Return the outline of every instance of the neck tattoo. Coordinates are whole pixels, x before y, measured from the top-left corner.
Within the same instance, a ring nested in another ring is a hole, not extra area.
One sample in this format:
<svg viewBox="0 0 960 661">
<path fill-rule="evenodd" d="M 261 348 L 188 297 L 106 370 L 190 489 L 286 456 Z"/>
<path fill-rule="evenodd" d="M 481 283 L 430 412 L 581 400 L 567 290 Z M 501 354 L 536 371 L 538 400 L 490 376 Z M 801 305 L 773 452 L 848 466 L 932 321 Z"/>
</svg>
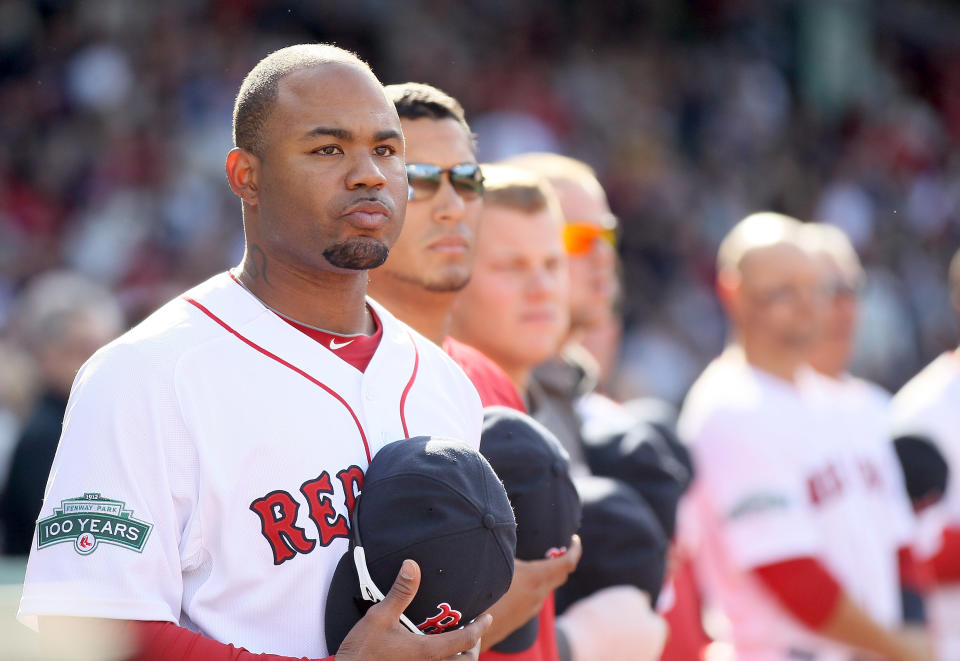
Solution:
<svg viewBox="0 0 960 661">
<path fill-rule="evenodd" d="M 337 335 L 345 337 L 362 337 L 367 335 L 363 332 L 350 334 L 339 333 L 305 323 L 280 312 L 265 302 L 248 287 L 243 282 L 238 275 L 234 275 L 234 280 L 249 294 L 267 309 L 280 317 L 303 327 L 333 335 Z M 368 304 L 364 303 L 364 323 L 369 327 L 375 326 L 373 323 L 372 313 Z"/>
</svg>

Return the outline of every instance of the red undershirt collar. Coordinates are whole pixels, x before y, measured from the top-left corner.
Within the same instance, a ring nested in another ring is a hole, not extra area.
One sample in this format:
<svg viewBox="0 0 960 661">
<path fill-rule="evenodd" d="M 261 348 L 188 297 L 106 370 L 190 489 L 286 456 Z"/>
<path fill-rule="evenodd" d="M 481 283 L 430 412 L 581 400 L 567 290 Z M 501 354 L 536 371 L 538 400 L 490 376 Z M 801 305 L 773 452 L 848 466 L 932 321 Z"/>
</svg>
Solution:
<svg viewBox="0 0 960 661">
<path fill-rule="evenodd" d="M 383 331 L 382 325 L 375 311 L 368 305 L 376 330 L 370 335 L 344 335 L 332 333 L 302 324 L 279 314 L 277 316 L 290 325 L 321 344 L 343 360 L 361 372 L 365 371 L 377 348 L 382 337 Z"/>
</svg>

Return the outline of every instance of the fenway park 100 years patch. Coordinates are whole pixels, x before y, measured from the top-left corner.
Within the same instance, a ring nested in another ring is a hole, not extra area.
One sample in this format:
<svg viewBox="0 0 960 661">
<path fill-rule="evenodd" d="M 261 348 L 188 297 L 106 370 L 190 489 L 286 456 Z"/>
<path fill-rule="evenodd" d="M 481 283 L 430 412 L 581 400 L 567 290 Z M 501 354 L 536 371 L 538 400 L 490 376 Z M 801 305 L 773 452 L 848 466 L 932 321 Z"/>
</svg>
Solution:
<svg viewBox="0 0 960 661">
<path fill-rule="evenodd" d="M 132 510 L 126 509 L 126 502 L 103 497 L 99 492 L 88 492 L 79 497 L 62 500 L 60 508 L 53 508 L 53 515 L 40 520 L 37 525 L 37 543 L 39 549 L 66 542 L 72 542 L 77 553 L 87 555 L 94 552 L 100 543 L 106 543 L 141 552 L 153 527 L 150 523 L 134 518 Z"/>
</svg>

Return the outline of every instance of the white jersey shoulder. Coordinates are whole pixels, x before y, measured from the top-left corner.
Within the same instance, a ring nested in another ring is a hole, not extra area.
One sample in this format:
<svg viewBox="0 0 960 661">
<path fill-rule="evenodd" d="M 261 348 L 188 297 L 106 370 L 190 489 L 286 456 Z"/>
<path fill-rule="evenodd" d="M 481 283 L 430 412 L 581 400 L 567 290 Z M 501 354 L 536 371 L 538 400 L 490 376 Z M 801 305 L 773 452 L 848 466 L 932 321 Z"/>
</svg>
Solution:
<svg viewBox="0 0 960 661">
<path fill-rule="evenodd" d="M 322 627 L 326 591 L 335 565 L 347 547 L 349 512 L 371 457 L 385 444 L 416 435 L 444 436 L 478 447 L 483 413 L 477 393 L 463 372 L 441 351 L 373 302 L 384 332 L 367 369 L 362 373 L 273 313 L 224 273 L 176 298 L 96 354 L 84 365 L 75 381 L 27 569 L 19 616 L 28 623 L 42 614 L 170 621 L 255 652 L 314 657 L 327 655 Z"/>
<path fill-rule="evenodd" d="M 702 430 L 718 418 L 737 417 L 742 416 L 749 419 L 756 410 L 763 394 L 750 367 L 744 362 L 739 354 L 728 349 L 725 353 L 711 362 L 691 387 L 684 401 L 678 420 L 678 431 L 682 439 L 691 444 L 700 440 Z"/>
<path fill-rule="evenodd" d="M 896 433 L 916 433 L 939 436 L 960 418 L 960 355 L 956 352 L 947 352 L 939 356 L 905 384 L 893 399 L 893 425 Z"/>
</svg>

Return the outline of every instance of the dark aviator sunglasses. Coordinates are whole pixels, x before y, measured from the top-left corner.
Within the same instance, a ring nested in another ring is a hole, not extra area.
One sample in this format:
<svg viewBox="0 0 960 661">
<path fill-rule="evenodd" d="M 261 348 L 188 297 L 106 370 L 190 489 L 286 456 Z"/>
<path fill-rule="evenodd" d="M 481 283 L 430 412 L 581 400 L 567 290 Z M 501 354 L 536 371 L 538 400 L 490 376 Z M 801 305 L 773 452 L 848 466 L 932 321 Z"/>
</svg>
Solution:
<svg viewBox="0 0 960 661">
<path fill-rule="evenodd" d="M 423 200 L 431 198 L 440 188 L 442 176 L 446 173 L 453 188 L 462 199 L 466 201 L 473 200 L 483 195 L 484 187 L 484 178 L 479 165 L 475 163 L 461 163 L 446 169 L 431 164 L 409 163 L 406 166 L 408 181 L 408 200 Z"/>
</svg>

